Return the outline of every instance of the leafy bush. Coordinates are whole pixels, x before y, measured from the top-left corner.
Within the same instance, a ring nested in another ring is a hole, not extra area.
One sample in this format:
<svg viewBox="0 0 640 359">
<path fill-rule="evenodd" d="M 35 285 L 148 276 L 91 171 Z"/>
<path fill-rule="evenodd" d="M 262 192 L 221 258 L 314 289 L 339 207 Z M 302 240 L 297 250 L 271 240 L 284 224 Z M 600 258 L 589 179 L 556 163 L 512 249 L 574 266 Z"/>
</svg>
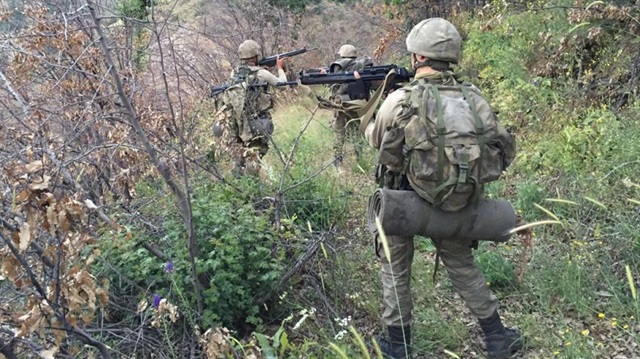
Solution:
<svg viewBox="0 0 640 359">
<path fill-rule="evenodd" d="M 279 247 L 276 234 L 271 224 L 271 214 L 269 210 L 257 211 L 252 203 L 250 194 L 242 193 L 224 185 L 212 183 L 197 186 L 192 196 L 194 223 L 199 243 L 199 253 L 197 265 L 199 282 L 203 287 L 203 319 L 200 324 L 206 328 L 221 324 L 233 328 L 244 328 L 246 324 L 258 325 L 260 307 L 255 301 L 269 294 L 275 287 L 282 273 L 284 253 Z M 167 217 L 164 224 L 165 235 L 157 244 L 170 261 L 170 265 L 153 256 L 145 250 L 138 247 L 137 243 L 154 241 L 138 233 L 129 240 L 124 235 L 112 242 L 102 242 L 103 252 L 112 266 L 120 269 L 120 274 L 105 269 L 112 283 L 123 282 L 118 276 L 124 276 L 127 282 L 133 282 L 140 288 L 148 288 L 148 292 L 138 292 L 139 297 L 155 294 L 168 298 L 179 306 L 180 310 L 193 316 L 197 307 L 184 230 L 181 218 Z M 118 297 L 127 293 L 118 293 L 125 288 L 113 284 L 112 292 Z"/>
</svg>

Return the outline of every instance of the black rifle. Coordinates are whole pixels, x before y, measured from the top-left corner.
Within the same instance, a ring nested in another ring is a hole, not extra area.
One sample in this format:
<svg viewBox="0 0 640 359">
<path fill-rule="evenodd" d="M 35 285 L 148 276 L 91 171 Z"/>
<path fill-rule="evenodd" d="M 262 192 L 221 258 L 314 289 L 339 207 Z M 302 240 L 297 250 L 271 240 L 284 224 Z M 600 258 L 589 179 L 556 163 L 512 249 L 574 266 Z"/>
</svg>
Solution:
<svg viewBox="0 0 640 359">
<path fill-rule="evenodd" d="M 286 58 L 296 56 L 307 52 L 308 51 L 312 51 L 318 49 L 316 48 L 307 49 L 305 46 L 303 48 L 271 56 L 265 57 L 257 62 L 257 66 L 263 66 L 272 67 L 276 65 L 277 58 Z"/>
<path fill-rule="evenodd" d="M 390 65 L 385 65 L 366 67 L 359 71 L 360 76 L 363 81 L 382 81 L 391 70 L 395 70 L 396 74 L 392 84 L 388 84 L 389 88 L 396 85 L 397 83 L 408 82 L 413 78 L 414 74 L 405 68 L 392 64 Z M 321 73 L 316 69 L 300 71 L 299 78 L 300 83 L 304 85 L 317 85 L 328 84 L 351 83 L 357 81 L 352 72 L 344 73 Z M 210 97 L 213 97 L 225 91 L 231 86 L 229 83 L 211 87 Z M 296 86 L 299 82 L 291 81 L 289 82 L 278 82 L 276 86 Z M 250 85 L 250 87 L 267 87 L 268 83 L 263 82 Z"/>
<path fill-rule="evenodd" d="M 221 84 L 223 85 L 213 86 L 211 88 L 210 97 L 214 97 L 221 93 L 225 91 L 230 87 L 233 85 L 227 84 Z M 254 88 L 258 88 L 262 87 L 266 89 L 269 85 L 265 82 L 259 82 L 261 83 L 256 83 L 249 86 L 249 87 Z M 291 82 L 279 82 L 275 85 L 278 86 L 291 86 L 298 85 L 298 83 L 294 81 Z"/>
<path fill-rule="evenodd" d="M 390 71 L 395 70 L 396 74 L 395 78 L 393 80 L 393 84 L 404 82 L 409 82 L 413 78 L 414 73 L 402 67 L 398 67 L 397 65 L 392 64 L 390 65 L 385 65 L 366 67 L 359 71 L 360 79 L 366 82 L 384 80 L 386 76 Z M 306 72 L 302 71 L 299 75 L 300 84 L 309 85 L 334 84 L 339 83 L 348 83 L 355 82 L 359 79 L 356 79 L 352 72 L 342 73 L 329 73 L 325 74 L 312 72 Z"/>
</svg>

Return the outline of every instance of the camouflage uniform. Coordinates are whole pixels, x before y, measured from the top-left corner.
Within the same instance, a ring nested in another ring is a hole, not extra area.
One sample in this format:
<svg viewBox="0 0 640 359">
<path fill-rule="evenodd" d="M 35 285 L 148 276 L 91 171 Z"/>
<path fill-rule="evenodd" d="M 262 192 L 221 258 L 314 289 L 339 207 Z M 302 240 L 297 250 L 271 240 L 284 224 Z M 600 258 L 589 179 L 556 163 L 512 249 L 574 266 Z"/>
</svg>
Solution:
<svg viewBox="0 0 640 359">
<path fill-rule="evenodd" d="M 275 87 L 278 83 L 287 81 L 286 74 L 282 68 L 278 68 L 278 77 L 262 67 L 253 65 L 251 60 L 255 60 L 261 51 L 259 45 L 251 40 L 242 43 L 238 51 L 242 64 L 233 71 L 231 75 L 232 84 L 263 84 L 263 86 L 240 88 L 238 92 L 233 89 L 228 90 L 223 94 L 224 102 L 231 105 L 232 111 L 221 111 L 217 121 L 227 129 L 225 148 L 234 159 L 234 174 L 257 174 L 259 170 L 259 161 L 268 151 L 270 138 L 273 132 L 273 124 L 270 111 L 273 106 L 272 96 L 268 91 L 268 87 Z"/>
<path fill-rule="evenodd" d="M 475 264 L 472 254 L 472 243 L 458 240 L 454 238 L 438 239 L 433 238 L 433 242 L 440 252 L 440 256 L 452 282 L 454 287 L 464 300 L 473 314 L 480 318 L 489 317 L 498 307 L 498 302 L 488 287 L 482 274 Z M 391 263 L 383 259 L 382 272 L 385 308 L 383 320 L 386 325 L 410 324 L 412 317 L 412 302 L 409 288 L 411 265 L 413 257 L 413 238 L 388 236 L 391 253 Z M 367 127 L 366 137 L 370 145 L 376 149 L 380 148 L 383 136 L 387 128 L 391 126 L 401 113 L 405 104 L 406 92 L 411 87 L 406 87 L 390 94 L 381 107 L 374 122 Z M 432 83 L 438 83 L 448 85 L 454 80 L 450 74 L 438 72 L 430 74 L 421 74 L 416 76 L 415 80 L 423 78 Z M 512 142 L 510 134 L 500 125 L 498 129 L 505 142 Z M 394 285 L 398 293 L 398 300 L 396 300 Z M 377 253 L 381 258 L 385 258 L 384 253 Z M 514 152 L 508 154 L 508 158 L 513 158 Z M 513 146 L 507 146 L 511 151 L 515 150 Z"/>
<path fill-rule="evenodd" d="M 337 162 L 340 163 L 344 155 L 344 148 L 347 138 L 354 144 L 354 150 L 358 158 L 363 149 L 362 137 L 358 130 L 359 122 L 355 113 L 351 111 L 334 110 L 334 117 L 331 123 L 335 135 L 333 146 L 334 154 Z M 342 72 L 353 72 L 373 64 L 369 57 L 365 57 L 361 59 L 356 59 L 356 49 L 351 45 L 343 45 L 339 51 L 340 59 L 331 64 L 329 68 L 331 73 Z M 368 100 L 370 85 L 367 83 L 365 88 L 361 89 L 353 84 L 336 84 L 331 87 L 331 96 L 333 101 L 338 104 L 348 101 L 359 100 Z"/>
<path fill-rule="evenodd" d="M 485 336 L 490 359 L 504 359 L 523 347 L 518 331 L 503 327 L 498 314 L 498 301 L 487 285 L 483 275 L 475 263 L 472 251 L 475 243 L 455 238 L 432 238 L 455 290 L 463 299 L 473 315 L 477 317 Z M 410 287 L 412 262 L 414 253 L 413 237 L 387 236 L 391 258 L 386 258 L 382 246 L 377 243 L 376 251 L 382 262 L 381 268 L 384 310 L 382 319 L 389 331 L 389 338 L 380 338 L 385 358 L 405 358 L 411 355 L 410 345 L 413 304 Z M 407 38 L 407 46 L 417 71 L 414 83 L 422 81 L 435 84 L 456 85 L 454 75 L 448 71 L 449 63 L 458 63 L 461 39 L 455 28 L 448 21 L 436 18 L 423 21 L 414 28 Z M 369 123 L 365 131 L 365 136 L 371 146 L 380 150 L 385 133 L 396 130 L 393 125 L 406 123 L 408 100 L 412 85 L 393 91 L 386 99 L 379 110 L 374 122 Z M 504 152 L 504 160 L 507 167 L 515 156 L 515 142 L 512 136 L 497 122 L 495 130 Z M 400 173 L 401 179 L 394 182 L 400 184 L 401 190 L 413 190 L 412 184 L 424 184 L 423 178 L 412 178 Z M 462 194 L 463 198 L 454 193 L 450 199 L 453 207 L 445 210 L 455 211 L 468 204 L 468 194 Z M 404 154 L 404 136 L 402 136 L 399 151 Z M 429 165 L 425 163 L 414 164 L 421 168 Z M 484 188 L 479 187 L 480 197 Z M 417 193 L 427 200 L 422 193 Z M 433 68 L 442 66 L 437 70 Z"/>
</svg>

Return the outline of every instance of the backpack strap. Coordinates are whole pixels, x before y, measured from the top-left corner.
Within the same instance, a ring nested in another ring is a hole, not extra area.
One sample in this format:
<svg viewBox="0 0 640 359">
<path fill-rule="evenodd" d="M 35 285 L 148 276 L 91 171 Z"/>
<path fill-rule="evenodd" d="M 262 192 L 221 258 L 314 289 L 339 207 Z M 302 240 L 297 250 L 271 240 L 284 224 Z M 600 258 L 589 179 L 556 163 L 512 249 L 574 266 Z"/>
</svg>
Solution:
<svg viewBox="0 0 640 359">
<path fill-rule="evenodd" d="M 247 78 L 251 72 L 251 71 L 250 67 L 246 66 L 240 66 L 235 69 L 232 80 L 233 84 L 238 84 L 244 82 Z"/>
<path fill-rule="evenodd" d="M 476 204 L 480 194 L 479 187 L 479 179 L 483 177 L 481 175 L 482 167 L 482 160 L 486 155 L 486 139 L 484 125 L 479 115 L 474 98 L 470 96 L 468 87 L 465 83 L 458 85 L 465 99 L 469 105 L 471 111 L 476 123 L 475 128 L 476 135 L 478 139 L 478 144 L 480 148 L 480 156 L 477 162 L 478 174 L 475 180 L 476 189 L 474 194 Z"/>
<path fill-rule="evenodd" d="M 437 173 L 437 182 L 438 186 L 442 185 L 444 174 L 445 139 L 446 132 L 446 128 L 444 124 L 444 118 L 441 98 L 437 86 L 429 84 L 427 88 L 432 94 L 436 102 L 437 120 L 437 134 L 438 136 L 437 141 L 438 151 L 437 158 L 438 156 Z M 424 101 L 420 110 L 420 117 L 426 122 L 426 111 L 428 96 L 423 96 L 423 101 Z"/>
</svg>

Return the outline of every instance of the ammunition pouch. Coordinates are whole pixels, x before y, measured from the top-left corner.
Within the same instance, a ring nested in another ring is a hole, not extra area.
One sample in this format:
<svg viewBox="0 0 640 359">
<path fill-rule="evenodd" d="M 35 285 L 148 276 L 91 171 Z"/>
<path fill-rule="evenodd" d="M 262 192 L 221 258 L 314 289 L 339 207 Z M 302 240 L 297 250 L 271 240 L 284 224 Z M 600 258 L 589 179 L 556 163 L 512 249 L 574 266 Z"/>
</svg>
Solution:
<svg viewBox="0 0 640 359">
<path fill-rule="evenodd" d="M 406 175 L 400 173 L 394 172 L 388 170 L 387 166 L 381 164 L 377 164 L 376 169 L 375 177 L 380 188 L 395 190 L 414 191 L 410 184 Z"/>
</svg>

